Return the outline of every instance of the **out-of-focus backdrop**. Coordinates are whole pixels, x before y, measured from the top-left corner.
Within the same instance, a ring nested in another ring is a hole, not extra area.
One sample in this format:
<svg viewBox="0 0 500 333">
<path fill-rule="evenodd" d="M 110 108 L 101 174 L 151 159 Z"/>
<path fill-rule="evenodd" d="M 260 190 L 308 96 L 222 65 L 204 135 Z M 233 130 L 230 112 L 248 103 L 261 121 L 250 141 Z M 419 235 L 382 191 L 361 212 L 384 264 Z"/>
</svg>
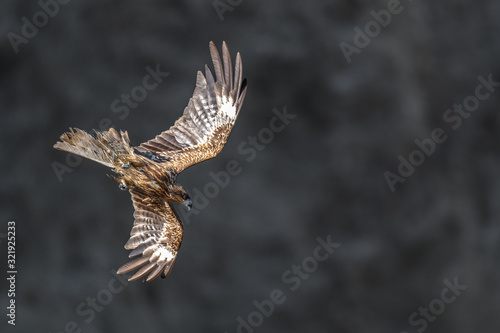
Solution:
<svg viewBox="0 0 500 333">
<path fill-rule="evenodd" d="M 2 332 L 409 332 L 498 332 L 500 327 L 500 119 L 498 113 L 500 94 L 500 3 L 496 1 L 263 1 L 235 0 L 197 1 L 134 1 L 2 0 L 0 7 L 0 169 L 1 322 Z M 104 166 L 52 149 L 60 134 L 72 126 L 88 130 L 113 127 L 128 130 L 135 145 L 167 129 L 181 114 L 193 91 L 197 71 L 210 63 L 208 41 L 214 41 L 218 47 L 226 40 L 233 57 L 240 51 L 248 84 L 247 98 L 228 143 L 219 157 L 186 170 L 178 179 L 195 198 L 194 212 L 178 208 L 185 225 L 185 239 L 170 277 L 147 284 L 115 278 L 114 271 L 129 259 L 124 246 L 133 222 L 130 194 L 120 191 Z M 9 221 L 15 221 L 15 296 L 8 296 L 7 234 Z M 15 299 L 15 326 L 10 325 L 8 304 Z M 143 80 L 153 72 L 157 84 L 146 89 Z M 227 165 L 238 164 L 237 172 L 227 176 Z"/>
</svg>

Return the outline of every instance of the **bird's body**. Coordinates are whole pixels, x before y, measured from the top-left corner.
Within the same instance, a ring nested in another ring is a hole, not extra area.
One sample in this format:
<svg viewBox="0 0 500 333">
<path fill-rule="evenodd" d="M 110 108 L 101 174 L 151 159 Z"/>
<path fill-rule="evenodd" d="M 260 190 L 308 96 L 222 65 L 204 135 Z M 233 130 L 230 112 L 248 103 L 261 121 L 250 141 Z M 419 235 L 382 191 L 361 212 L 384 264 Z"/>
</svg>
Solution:
<svg viewBox="0 0 500 333">
<path fill-rule="evenodd" d="M 113 177 L 119 184 L 120 189 L 130 191 L 135 210 L 134 215 L 135 220 L 130 239 L 124 247 L 131 250 L 129 257 L 139 257 L 120 267 L 117 273 L 124 273 L 139 269 L 129 280 L 135 280 L 147 275 L 147 282 L 162 274 L 163 277 L 169 274 L 181 244 L 183 235 L 183 225 L 172 209 L 170 202 L 179 202 L 191 208 L 192 202 L 186 190 L 176 182 L 178 174 L 188 167 L 218 155 L 227 140 L 241 107 L 246 93 L 246 80 L 242 80 L 242 69 L 240 55 L 236 57 L 235 73 L 233 78 L 233 70 L 227 46 L 223 43 L 223 62 L 214 45 L 210 42 L 210 49 L 215 71 L 215 78 L 206 65 L 206 77 L 199 71 L 195 90 L 183 115 L 171 128 L 152 139 L 136 147 L 131 146 L 127 131 L 118 132 L 113 128 L 103 132 L 97 132 L 95 137 L 79 129 L 73 129 L 61 136 L 61 142 L 56 142 L 54 148 L 74 153 L 110 167 L 118 175 Z"/>
</svg>

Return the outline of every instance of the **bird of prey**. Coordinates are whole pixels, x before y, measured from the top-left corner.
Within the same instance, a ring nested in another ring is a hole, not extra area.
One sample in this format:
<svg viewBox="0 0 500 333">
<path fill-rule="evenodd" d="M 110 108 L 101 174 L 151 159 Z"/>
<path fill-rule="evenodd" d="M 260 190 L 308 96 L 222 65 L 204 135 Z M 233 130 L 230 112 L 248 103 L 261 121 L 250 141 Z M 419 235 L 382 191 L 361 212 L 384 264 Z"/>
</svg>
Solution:
<svg viewBox="0 0 500 333">
<path fill-rule="evenodd" d="M 117 132 L 114 128 L 101 132 L 96 130 L 94 136 L 82 130 L 72 128 L 61 136 L 54 148 L 76 154 L 102 164 L 112 169 L 118 176 L 112 176 L 119 184 L 119 188 L 130 192 L 135 211 L 134 215 L 135 221 L 125 248 L 131 250 L 129 258 L 137 257 L 117 269 L 119 274 L 125 273 L 138 269 L 128 281 L 140 279 L 146 276 L 146 281 L 151 281 L 160 275 L 165 278 L 171 271 L 183 238 L 183 224 L 172 209 L 171 202 L 183 203 L 190 209 L 193 203 L 186 189 L 177 183 L 177 175 L 190 166 L 217 156 L 225 144 L 237 118 L 246 94 L 246 79 L 242 79 L 242 64 L 240 54 L 236 56 L 234 72 L 229 52 L 225 41 L 222 47 L 222 61 L 213 41 L 209 45 L 215 76 L 206 64 L 204 75 L 198 70 L 194 92 L 183 114 L 171 127 L 154 138 L 137 146 L 132 146 L 126 131 Z"/>
</svg>

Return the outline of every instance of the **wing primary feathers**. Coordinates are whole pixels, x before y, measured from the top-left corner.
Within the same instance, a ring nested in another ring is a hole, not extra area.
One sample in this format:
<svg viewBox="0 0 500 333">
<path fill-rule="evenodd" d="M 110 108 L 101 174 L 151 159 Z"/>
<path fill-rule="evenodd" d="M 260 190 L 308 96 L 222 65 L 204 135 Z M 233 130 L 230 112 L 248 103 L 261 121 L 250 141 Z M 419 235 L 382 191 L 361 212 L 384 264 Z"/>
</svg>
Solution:
<svg viewBox="0 0 500 333">
<path fill-rule="evenodd" d="M 246 94 L 247 83 L 247 79 L 245 78 L 242 83 L 238 99 L 238 103 L 241 104 Z"/>
<path fill-rule="evenodd" d="M 141 267 L 133 276 L 128 279 L 128 281 L 133 281 L 141 278 L 147 274 L 152 270 L 153 270 L 156 265 L 156 262 L 149 262 L 149 263 Z"/>
<path fill-rule="evenodd" d="M 168 263 L 167 264 L 163 272 L 162 273 L 161 277 L 163 278 L 167 277 L 170 273 L 172 269 L 173 265 L 175 261 L 175 257 L 174 260 Z"/>
<path fill-rule="evenodd" d="M 199 88 L 204 89 L 206 86 L 207 82 L 202 72 L 200 71 L 198 71 L 197 74 L 196 86 Z"/>
<path fill-rule="evenodd" d="M 235 92 L 235 96 L 232 97 L 237 100 L 239 91 L 238 90 L 241 85 L 242 81 L 242 63 L 240 53 L 238 52 L 236 56 L 235 68 L 234 83 L 233 87 L 232 88 Z"/>
<path fill-rule="evenodd" d="M 127 273 L 138 268 L 142 266 L 147 262 L 149 261 L 149 257 L 141 257 L 133 260 L 121 266 L 117 271 L 118 275 L 119 274 Z"/>
<path fill-rule="evenodd" d="M 217 101 L 215 91 L 215 83 L 213 75 L 210 69 L 207 65 L 205 65 L 205 69 L 207 82 L 206 99 L 207 97 L 208 107 L 206 111 L 207 111 L 210 122 L 213 126 L 215 115 L 216 117 L 217 109 Z"/>
<path fill-rule="evenodd" d="M 140 254 L 142 254 L 147 247 L 147 245 L 143 244 L 137 247 L 133 250 L 130 252 L 129 257 L 130 258 L 134 257 Z"/>
<path fill-rule="evenodd" d="M 212 72 L 208 65 L 205 65 L 205 72 L 207 83 L 207 88 L 212 90 L 215 83 L 215 81 Z"/>
<path fill-rule="evenodd" d="M 146 280 L 146 282 L 149 282 L 154 279 L 158 277 L 159 275 L 165 268 L 168 263 L 169 262 L 163 262 L 150 272 Z"/>
<path fill-rule="evenodd" d="M 223 54 L 223 60 L 225 79 L 225 86 L 227 86 L 228 91 L 232 90 L 233 88 L 233 75 L 231 58 L 229 52 L 227 45 L 224 40 L 222 48 Z"/>
<path fill-rule="evenodd" d="M 212 60 L 214 67 L 217 82 L 224 84 L 224 79 L 222 63 L 217 49 L 214 43 L 210 41 L 209 47 Z"/>
</svg>

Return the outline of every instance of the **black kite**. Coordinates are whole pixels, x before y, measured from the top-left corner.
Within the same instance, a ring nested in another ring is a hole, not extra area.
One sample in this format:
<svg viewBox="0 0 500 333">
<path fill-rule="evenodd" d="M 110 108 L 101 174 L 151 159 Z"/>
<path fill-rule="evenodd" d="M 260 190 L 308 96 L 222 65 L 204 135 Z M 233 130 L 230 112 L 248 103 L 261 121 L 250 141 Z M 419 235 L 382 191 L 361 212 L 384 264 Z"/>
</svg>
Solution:
<svg viewBox="0 0 500 333">
<path fill-rule="evenodd" d="M 131 250 L 129 257 L 137 257 L 118 269 L 119 274 L 125 273 L 138 269 L 129 280 L 139 279 L 147 275 L 146 281 L 151 281 L 161 274 L 163 278 L 170 273 L 180 247 L 183 235 L 183 225 L 172 209 L 170 202 L 179 202 L 191 208 L 192 202 L 186 190 L 176 182 L 178 174 L 190 166 L 217 156 L 224 146 L 232 129 L 240 110 L 246 94 L 246 79 L 242 79 L 242 66 L 240 54 L 237 53 L 234 74 L 228 47 L 223 43 L 221 59 L 215 45 L 211 42 L 209 46 L 215 73 L 215 78 L 208 66 L 205 66 L 205 76 L 198 70 L 195 90 L 181 118 L 176 121 L 174 125 L 154 138 L 136 147 L 131 146 L 127 132 L 123 131 L 118 132 L 113 128 L 102 132 L 96 131 L 95 137 L 82 130 L 72 129 L 60 137 L 61 141 L 55 144 L 54 148 L 76 154 L 110 167 L 118 176 L 113 177 L 119 184 L 120 189 L 129 191 L 132 197 L 135 221 L 125 248 Z"/>
</svg>

